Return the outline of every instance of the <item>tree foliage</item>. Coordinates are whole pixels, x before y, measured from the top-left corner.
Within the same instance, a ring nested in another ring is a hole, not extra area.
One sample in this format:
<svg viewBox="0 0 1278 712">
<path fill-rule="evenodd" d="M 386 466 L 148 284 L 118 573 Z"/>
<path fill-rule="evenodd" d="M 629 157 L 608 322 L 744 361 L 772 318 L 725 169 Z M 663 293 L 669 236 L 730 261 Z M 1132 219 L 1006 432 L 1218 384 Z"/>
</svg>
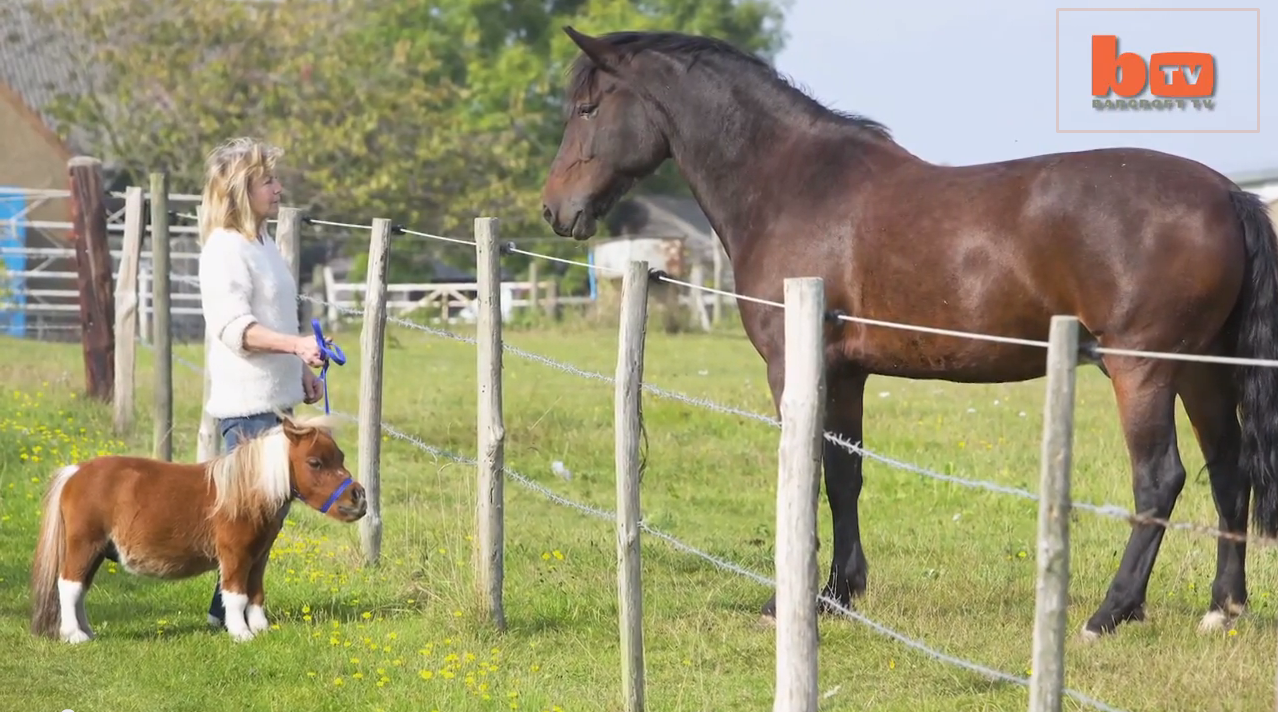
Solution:
<svg viewBox="0 0 1278 712">
<path fill-rule="evenodd" d="M 168 0 L 164 4 L 119 0 L 20 0 L 78 54 L 80 89 L 64 93 L 49 110 L 64 137 L 73 130 L 87 137 L 87 149 L 128 168 L 138 182 L 151 170 L 168 170 L 175 191 L 199 192 L 204 154 L 230 135 L 264 136 L 286 150 L 281 172 L 290 202 L 316 217 L 359 223 L 381 216 L 415 229 L 442 234 L 469 234 L 474 216 L 499 216 L 503 235 L 551 235 L 540 219 L 539 190 L 559 140 L 564 71 L 578 50 L 561 31 L 566 23 L 591 33 L 623 29 L 672 29 L 720 36 L 768 57 L 781 48 L 781 7 L 772 0 L 291 0 L 280 1 Z M 394 249 L 396 272 L 425 275 L 430 258 L 461 266 L 473 264 L 473 253 L 444 243 L 408 239 Z M 570 240 L 540 242 L 537 249 L 559 255 L 581 249 Z M 666 192 L 683 190 L 682 182 L 667 169 L 653 183 Z M 355 234 L 350 252 L 364 251 L 362 235 Z M 503 263 L 516 270 L 521 264 L 513 254 Z"/>
</svg>

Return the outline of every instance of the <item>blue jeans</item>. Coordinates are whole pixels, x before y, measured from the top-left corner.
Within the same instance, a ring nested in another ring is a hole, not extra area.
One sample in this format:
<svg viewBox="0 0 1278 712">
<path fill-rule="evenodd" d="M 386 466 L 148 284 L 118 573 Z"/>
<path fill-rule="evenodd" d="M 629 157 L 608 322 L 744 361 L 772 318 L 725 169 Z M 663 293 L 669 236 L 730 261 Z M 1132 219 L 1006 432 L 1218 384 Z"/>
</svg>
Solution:
<svg viewBox="0 0 1278 712">
<path fill-rule="evenodd" d="M 272 412 L 222 419 L 218 420 L 218 431 L 222 438 L 225 452 L 230 452 L 243 440 L 251 438 L 279 424 L 281 420 Z M 211 622 L 215 620 L 219 625 L 224 625 L 225 611 L 222 599 L 219 575 L 208 611 Z M 282 409 L 287 413 L 291 414 L 291 409 Z"/>
</svg>

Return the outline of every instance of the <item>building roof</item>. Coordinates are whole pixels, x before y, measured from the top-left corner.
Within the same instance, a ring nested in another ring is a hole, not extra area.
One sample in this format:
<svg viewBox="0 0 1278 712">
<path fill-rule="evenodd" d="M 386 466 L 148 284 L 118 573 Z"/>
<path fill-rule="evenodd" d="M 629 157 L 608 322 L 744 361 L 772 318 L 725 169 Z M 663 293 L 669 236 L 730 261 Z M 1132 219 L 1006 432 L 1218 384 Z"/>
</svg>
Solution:
<svg viewBox="0 0 1278 712">
<path fill-rule="evenodd" d="M 59 93 L 76 93 L 87 90 L 85 80 L 78 70 L 73 49 L 74 43 L 56 29 L 43 23 L 27 9 L 25 0 L 0 0 L 0 78 L 51 131 L 56 133 L 57 129 L 49 108 Z M 84 137 L 76 131 L 64 141 L 71 152 L 78 152 L 82 147 Z"/>
<path fill-rule="evenodd" d="M 1270 168 L 1236 173 L 1228 177 L 1241 187 L 1245 188 L 1272 183 L 1278 183 L 1278 167 L 1272 167 Z"/>
</svg>

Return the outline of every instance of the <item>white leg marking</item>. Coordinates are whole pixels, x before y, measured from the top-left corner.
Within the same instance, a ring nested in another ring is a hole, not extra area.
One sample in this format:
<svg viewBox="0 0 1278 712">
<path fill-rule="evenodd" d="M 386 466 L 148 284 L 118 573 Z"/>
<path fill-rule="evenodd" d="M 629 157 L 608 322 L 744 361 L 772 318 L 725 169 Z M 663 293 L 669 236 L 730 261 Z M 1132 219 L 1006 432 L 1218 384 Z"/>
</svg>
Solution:
<svg viewBox="0 0 1278 712">
<path fill-rule="evenodd" d="M 249 628 L 255 633 L 259 633 L 268 629 L 269 625 L 263 606 L 252 604 L 247 606 L 247 620 Z"/>
<path fill-rule="evenodd" d="M 1081 642 L 1090 644 L 1099 641 L 1101 638 L 1101 634 L 1097 632 L 1087 629 L 1085 625 L 1080 633 L 1080 638 Z"/>
<path fill-rule="evenodd" d="M 91 639 L 88 633 L 81 629 L 78 614 L 78 610 L 82 604 L 83 594 L 83 585 L 79 582 L 68 581 L 60 578 L 58 584 L 60 607 L 60 636 L 64 641 L 74 644 L 86 642 Z"/>
<path fill-rule="evenodd" d="M 246 594 L 229 592 L 224 589 L 222 595 L 226 613 L 225 625 L 232 638 L 238 642 L 248 641 L 254 637 L 254 633 L 247 625 L 245 615 L 248 599 Z"/>
<path fill-rule="evenodd" d="M 1223 610 L 1213 610 L 1206 613 L 1200 621 L 1197 628 L 1199 633 L 1209 633 L 1223 630 L 1229 622 L 1229 617 Z"/>
</svg>

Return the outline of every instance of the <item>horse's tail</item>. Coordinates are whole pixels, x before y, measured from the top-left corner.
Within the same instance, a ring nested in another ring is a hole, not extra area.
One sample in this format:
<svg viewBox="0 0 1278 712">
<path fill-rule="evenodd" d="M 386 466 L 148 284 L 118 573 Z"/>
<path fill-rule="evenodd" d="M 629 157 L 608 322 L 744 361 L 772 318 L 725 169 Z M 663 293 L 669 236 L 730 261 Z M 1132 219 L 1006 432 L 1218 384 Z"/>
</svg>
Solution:
<svg viewBox="0 0 1278 712">
<path fill-rule="evenodd" d="M 1235 309 L 1236 339 L 1234 351 L 1239 358 L 1278 359 L 1278 242 L 1273 225 L 1264 205 L 1256 194 L 1235 188 L 1229 196 L 1243 232 L 1246 255 L 1243 285 Z M 1278 367 L 1241 365 L 1233 368 L 1242 431 L 1240 462 L 1241 472 L 1250 479 L 1253 495 L 1252 522 L 1263 537 L 1278 537 Z"/>
<path fill-rule="evenodd" d="M 66 483 L 78 469 L 78 465 L 68 465 L 57 470 L 44 498 L 42 509 L 42 516 L 32 568 L 31 584 L 33 605 L 31 624 L 31 633 L 41 636 L 56 637 L 60 627 L 60 597 L 57 585 L 65 553 L 64 524 L 60 509 L 62 491 Z"/>
</svg>

